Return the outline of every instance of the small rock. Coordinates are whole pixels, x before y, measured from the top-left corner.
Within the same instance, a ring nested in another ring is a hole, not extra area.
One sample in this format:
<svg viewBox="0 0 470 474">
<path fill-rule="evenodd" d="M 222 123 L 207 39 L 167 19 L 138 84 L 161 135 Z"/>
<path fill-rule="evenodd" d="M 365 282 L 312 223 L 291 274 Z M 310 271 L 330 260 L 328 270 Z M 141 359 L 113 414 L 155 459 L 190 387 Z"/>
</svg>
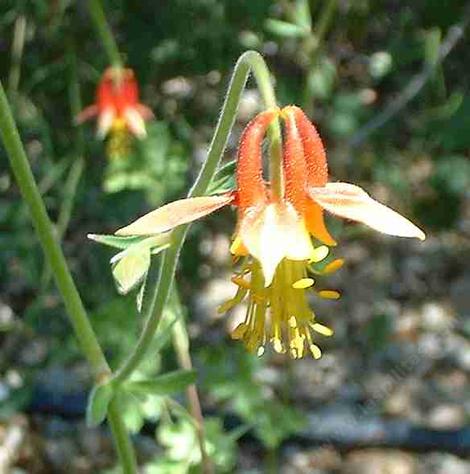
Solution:
<svg viewBox="0 0 470 474">
<path fill-rule="evenodd" d="M 433 474 L 468 474 L 470 471 L 470 462 L 468 461 L 449 454 L 437 453 L 430 453 L 423 457 L 422 472 L 424 474 L 432 473 Z"/>
<path fill-rule="evenodd" d="M 415 474 L 416 470 L 415 462 L 412 456 L 401 451 L 393 450 L 367 449 L 368 450 L 356 451 L 351 453 L 347 456 L 345 465 L 344 474 Z"/>
<path fill-rule="evenodd" d="M 442 404 L 437 406 L 430 412 L 428 421 L 431 428 L 444 430 L 447 429 L 457 429 L 463 426 L 465 422 L 465 415 L 464 410 L 461 406 L 457 405 L 447 404 Z"/>
<path fill-rule="evenodd" d="M 235 296 L 237 290 L 237 286 L 231 282 L 231 274 L 227 274 L 225 278 L 223 277 L 211 280 L 201 293 L 200 296 L 196 296 L 196 309 L 197 313 L 206 318 L 214 319 L 218 319 L 223 316 L 217 312 L 218 306 Z"/>
<path fill-rule="evenodd" d="M 286 474 L 312 474 L 334 471 L 338 470 L 341 466 L 341 456 L 332 446 L 325 446 L 305 451 L 305 450 L 292 449 L 286 456 L 286 461 L 282 467 L 282 472 Z"/>
<path fill-rule="evenodd" d="M 384 406 L 385 413 L 389 415 L 402 417 L 404 416 L 409 417 L 414 410 L 413 401 L 413 395 L 408 384 L 403 384 L 396 388 L 391 394 L 385 401 Z"/>
<path fill-rule="evenodd" d="M 193 85 L 187 78 L 183 77 L 175 77 L 177 78 L 170 79 L 166 81 L 162 84 L 162 90 L 164 94 L 175 97 L 180 99 L 185 98 L 192 94 L 193 90 Z"/>
<path fill-rule="evenodd" d="M 422 309 L 422 324 L 424 329 L 438 332 L 451 330 L 453 326 L 454 320 L 453 314 L 451 309 L 442 304 L 435 302 L 431 302 L 425 304 Z"/>
<path fill-rule="evenodd" d="M 457 362 L 462 369 L 466 371 L 470 371 L 470 344 L 469 342 L 460 338 L 461 344 L 455 349 L 455 355 Z"/>
<path fill-rule="evenodd" d="M 450 289 L 450 293 L 452 302 L 456 310 L 462 318 L 470 317 L 470 272 L 467 272 L 455 281 L 452 285 Z"/>
<path fill-rule="evenodd" d="M 253 117 L 259 110 L 261 104 L 259 93 L 254 89 L 249 89 L 244 92 L 242 96 L 239 104 L 238 115 L 240 121 L 247 121 Z"/>
</svg>

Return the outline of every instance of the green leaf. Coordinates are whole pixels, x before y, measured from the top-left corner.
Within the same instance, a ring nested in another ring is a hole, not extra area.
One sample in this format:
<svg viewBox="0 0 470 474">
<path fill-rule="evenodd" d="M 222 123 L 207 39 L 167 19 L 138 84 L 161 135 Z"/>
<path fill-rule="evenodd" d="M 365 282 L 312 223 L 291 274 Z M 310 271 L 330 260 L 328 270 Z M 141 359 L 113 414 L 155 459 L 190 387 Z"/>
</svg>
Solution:
<svg viewBox="0 0 470 474">
<path fill-rule="evenodd" d="M 158 395 L 168 395 L 183 390 L 189 385 L 195 382 L 196 378 L 196 371 L 192 370 L 178 370 L 157 377 L 153 379 L 145 380 L 133 381 L 126 383 L 126 389 L 131 392 Z"/>
<path fill-rule="evenodd" d="M 385 314 L 375 314 L 369 323 L 366 332 L 368 347 L 371 351 L 376 352 L 384 349 L 389 342 L 391 337 L 392 329 L 391 319 L 389 315 Z"/>
<path fill-rule="evenodd" d="M 138 285 L 146 277 L 150 264 L 150 258 L 151 254 L 156 254 L 167 248 L 170 244 L 170 233 L 162 234 L 148 237 L 141 241 L 130 246 L 121 252 L 113 256 L 111 260 L 113 276 L 117 284 L 118 290 L 121 294 L 126 294 Z"/>
<path fill-rule="evenodd" d="M 268 19 L 265 23 L 265 27 L 267 31 L 278 36 L 285 38 L 301 38 L 306 37 L 309 33 L 309 29 L 298 25 L 279 20 L 272 19 Z"/>
<path fill-rule="evenodd" d="M 211 195 L 215 194 L 219 194 L 233 190 L 236 186 L 235 180 L 236 160 L 232 160 L 224 165 L 217 171 L 210 184 L 208 189 L 207 194 Z"/>
<path fill-rule="evenodd" d="M 150 265 L 150 251 L 147 247 L 143 249 L 136 249 L 132 251 L 127 250 L 121 253 L 126 255 L 117 254 L 112 261 L 112 273 L 117 285 L 118 291 L 122 294 L 126 294 L 138 285 L 143 280 L 147 273 Z"/>
<path fill-rule="evenodd" d="M 163 234 L 156 236 L 149 237 L 145 236 L 123 236 L 100 234 L 88 234 L 87 237 L 92 240 L 112 247 L 124 250 L 135 244 L 141 243 L 149 239 L 153 239 L 151 243 L 155 246 L 167 244 L 169 238 L 168 234 Z"/>
<path fill-rule="evenodd" d="M 463 102 L 464 98 L 463 94 L 459 92 L 453 92 L 447 99 L 444 103 L 430 109 L 424 111 L 422 115 L 423 119 L 432 120 L 447 120 L 456 113 L 461 106 Z"/>
<path fill-rule="evenodd" d="M 426 63 L 432 66 L 436 65 L 439 57 L 439 52 L 441 43 L 442 35 L 440 28 L 436 27 L 425 32 L 424 37 L 424 54 Z"/>
<path fill-rule="evenodd" d="M 295 22 L 298 26 L 303 28 L 306 30 L 311 31 L 312 26 L 311 17 L 311 12 L 309 2 L 309 0 L 297 0 L 295 5 L 294 12 L 294 18 Z"/>
<path fill-rule="evenodd" d="M 145 422 L 145 416 L 142 409 L 142 398 L 135 394 L 129 392 L 121 391 L 119 394 L 119 404 L 122 418 L 127 429 L 130 433 L 135 434 L 141 430 Z"/>
<path fill-rule="evenodd" d="M 96 426 L 103 422 L 106 417 L 108 407 L 114 395 L 114 391 L 113 386 L 109 383 L 104 383 L 106 384 L 95 385 L 89 395 L 86 411 L 86 422 L 88 426 Z"/>
</svg>

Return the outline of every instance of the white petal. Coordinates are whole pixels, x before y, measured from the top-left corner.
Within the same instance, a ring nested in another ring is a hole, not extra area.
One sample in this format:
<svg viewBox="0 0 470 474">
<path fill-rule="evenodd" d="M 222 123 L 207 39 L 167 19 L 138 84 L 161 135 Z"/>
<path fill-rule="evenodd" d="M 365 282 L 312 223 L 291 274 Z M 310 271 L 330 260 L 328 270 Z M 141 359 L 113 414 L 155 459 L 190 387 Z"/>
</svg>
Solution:
<svg viewBox="0 0 470 474">
<path fill-rule="evenodd" d="M 191 222 L 211 213 L 233 201 L 233 196 L 226 194 L 227 195 L 198 197 L 183 199 L 167 204 L 145 215 L 124 228 L 119 229 L 116 233 L 118 235 L 149 235 L 161 233 L 168 231 L 182 224 Z"/>
<path fill-rule="evenodd" d="M 147 134 L 144 120 L 139 111 L 134 108 L 129 107 L 125 109 L 124 116 L 127 124 L 130 130 L 137 138 L 141 139 L 145 138 Z"/>
<path fill-rule="evenodd" d="M 97 135 L 101 140 L 105 137 L 111 128 L 115 117 L 115 111 L 110 107 L 109 107 L 100 113 L 98 117 L 97 131 Z"/>
<path fill-rule="evenodd" d="M 303 221 L 290 204 L 271 204 L 263 208 L 253 208 L 247 212 L 241 223 L 240 230 L 240 236 L 249 253 L 259 261 L 262 267 L 266 286 L 271 284 L 276 268 L 283 258 L 294 260 L 308 260 L 313 250 L 310 238 Z"/>
<path fill-rule="evenodd" d="M 329 183 L 322 187 L 315 187 L 309 188 L 309 194 L 311 198 L 327 211 L 344 218 L 363 223 L 380 232 L 390 235 L 404 237 L 411 237 L 424 240 L 425 236 L 424 232 L 407 219 L 388 207 L 374 200 L 361 188 L 352 184 L 338 182 L 340 183 Z"/>
</svg>

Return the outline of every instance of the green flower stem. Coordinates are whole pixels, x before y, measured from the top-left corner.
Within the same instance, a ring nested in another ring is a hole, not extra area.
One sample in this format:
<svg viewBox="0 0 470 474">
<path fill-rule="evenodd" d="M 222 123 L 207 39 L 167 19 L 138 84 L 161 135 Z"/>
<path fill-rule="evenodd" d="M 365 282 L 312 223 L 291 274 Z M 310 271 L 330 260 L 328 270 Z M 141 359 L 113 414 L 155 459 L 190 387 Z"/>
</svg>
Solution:
<svg viewBox="0 0 470 474">
<path fill-rule="evenodd" d="M 2 86 L 0 86 L 0 133 L 19 187 L 28 206 L 39 238 L 47 258 L 54 272 L 57 284 L 62 295 L 73 326 L 78 338 L 81 347 L 96 374 L 109 374 L 109 368 L 90 324 L 78 293 L 73 281 L 62 252 L 56 238 L 53 226 L 49 219 L 41 197 L 33 176 L 17 130 Z"/>
<path fill-rule="evenodd" d="M 62 251 L 55 234 L 54 228 L 48 216 L 47 212 L 35 181 L 5 94 L 2 84 L 0 82 L 0 134 L 19 188 L 29 209 L 36 232 L 48 262 L 54 275 L 56 283 L 62 296 L 67 312 L 80 346 L 84 354 L 91 366 L 97 381 L 101 381 L 111 376 L 110 369 L 86 313 Z M 136 472 L 136 465 L 135 456 L 126 433 L 123 427 L 119 409 L 115 402 L 111 405 L 108 415 L 108 419 L 113 431 L 116 436 L 115 443 L 118 454 L 123 463 L 124 472 L 130 474 Z"/>
<path fill-rule="evenodd" d="M 236 116 L 238 105 L 250 71 L 253 71 L 266 106 L 271 107 L 276 106 L 275 98 L 267 67 L 261 55 L 253 51 L 249 51 L 241 55 L 236 64 L 217 126 L 209 149 L 207 158 L 188 196 L 191 197 L 203 195 L 206 191 L 216 171 L 219 162 L 224 150 Z M 159 278 L 152 297 L 146 316 L 145 325 L 134 350 L 115 375 L 115 380 L 118 384 L 126 380 L 142 360 L 149 348 L 160 321 L 171 287 L 181 247 L 190 224 L 179 226 L 172 232 L 171 245 L 165 252 L 162 258 Z M 280 132 L 279 130 L 278 147 L 280 156 Z M 278 134 L 275 126 L 274 135 Z"/>
<path fill-rule="evenodd" d="M 102 5 L 100 0 L 88 0 L 88 8 L 96 29 L 100 38 L 109 60 L 110 64 L 115 67 L 122 67 L 122 62 L 120 53 L 110 28 L 106 20 L 106 17 L 103 10 Z"/>
<path fill-rule="evenodd" d="M 122 474 L 136 474 L 138 471 L 137 463 L 133 446 L 121 415 L 121 409 L 116 398 L 111 401 L 108 407 L 107 419 L 112 433 L 114 442 L 117 450 L 120 466 L 122 469 Z"/>
</svg>

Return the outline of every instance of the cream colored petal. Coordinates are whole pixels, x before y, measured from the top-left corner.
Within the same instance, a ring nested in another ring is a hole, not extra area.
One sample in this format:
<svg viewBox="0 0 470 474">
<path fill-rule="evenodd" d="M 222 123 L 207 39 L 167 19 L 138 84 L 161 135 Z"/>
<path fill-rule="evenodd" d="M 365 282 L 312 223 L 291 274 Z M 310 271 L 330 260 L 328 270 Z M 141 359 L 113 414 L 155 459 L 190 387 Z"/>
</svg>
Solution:
<svg viewBox="0 0 470 474">
<path fill-rule="evenodd" d="M 101 140 L 105 137 L 111 128 L 115 117 L 115 113 L 113 108 L 109 107 L 99 114 L 98 118 L 97 129 L 97 135 Z"/>
<path fill-rule="evenodd" d="M 388 207 L 374 200 L 361 188 L 352 184 L 338 182 L 340 183 L 329 183 L 324 187 L 318 187 L 309 188 L 309 194 L 311 198 L 327 211 L 339 216 L 345 218 L 360 222 L 380 232 L 390 235 L 404 237 L 411 237 L 424 240 L 425 236 L 424 232 L 407 219 Z"/>
<path fill-rule="evenodd" d="M 251 208 L 245 215 L 240 226 L 240 236 L 249 253 L 259 261 L 262 267 L 266 286 L 271 284 L 276 268 L 283 258 L 294 260 L 308 260 L 313 251 L 311 241 L 303 220 L 299 218 L 293 207 L 289 204 L 270 204 L 265 207 Z"/>
<path fill-rule="evenodd" d="M 147 134 L 144 120 L 142 116 L 136 108 L 129 107 L 124 111 L 124 115 L 126 123 L 131 132 L 138 138 L 141 139 L 145 138 Z"/>
<path fill-rule="evenodd" d="M 78 125 L 98 115 L 98 109 L 97 105 L 94 104 L 87 107 L 76 115 L 74 119 L 74 124 Z"/>
<path fill-rule="evenodd" d="M 161 207 L 145 215 L 129 225 L 116 231 L 116 235 L 148 235 L 162 233 L 170 230 L 182 224 L 191 222 L 211 213 L 233 201 L 233 196 L 228 194 L 226 195 L 188 198 L 172 202 Z"/>
<path fill-rule="evenodd" d="M 139 103 L 136 106 L 137 111 L 138 111 L 144 120 L 149 120 L 155 117 L 153 112 L 150 108 L 143 104 Z"/>
</svg>

